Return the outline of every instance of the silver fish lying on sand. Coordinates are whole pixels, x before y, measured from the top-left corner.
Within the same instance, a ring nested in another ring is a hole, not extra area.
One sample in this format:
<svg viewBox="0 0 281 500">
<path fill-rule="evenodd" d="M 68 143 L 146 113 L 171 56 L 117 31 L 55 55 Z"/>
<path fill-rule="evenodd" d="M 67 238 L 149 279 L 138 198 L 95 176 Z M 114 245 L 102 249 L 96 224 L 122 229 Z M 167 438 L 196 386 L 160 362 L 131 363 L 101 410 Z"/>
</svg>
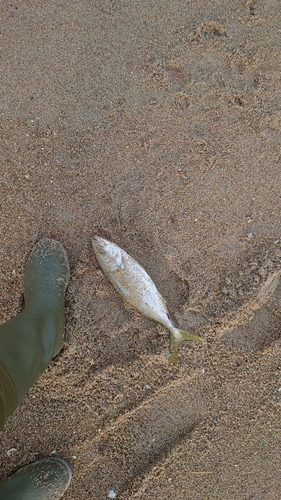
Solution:
<svg viewBox="0 0 281 500">
<path fill-rule="evenodd" d="M 129 255 L 123 250 L 115 244 L 95 235 L 95 237 L 92 241 L 93 248 L 99 263 L 103 271 L 115 287 L 121 294 L 128 303 L 151 319 L 161 324 L 171 332 L 171 347 L 173 364 L 177 362 L 178 352 L 178 345 L 181 341 L 185 340 L 204 341 L 201 337 L 179 329 L 172 325 L 165 301 L 158 291 L 155 285 L 144 269 Z"/>
</svg>

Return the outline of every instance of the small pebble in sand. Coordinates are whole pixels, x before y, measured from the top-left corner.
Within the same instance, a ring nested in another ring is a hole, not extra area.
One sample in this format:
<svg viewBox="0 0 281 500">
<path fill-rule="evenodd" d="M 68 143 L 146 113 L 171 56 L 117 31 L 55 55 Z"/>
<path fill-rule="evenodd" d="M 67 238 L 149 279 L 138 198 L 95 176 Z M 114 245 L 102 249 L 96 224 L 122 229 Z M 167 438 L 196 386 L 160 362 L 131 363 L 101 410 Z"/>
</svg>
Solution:
<svg viewBox="0 0 281 500">
<path fill-rule="evenodd" d="M 9 457 L 18 451 L 16 448 L 11 448 L 11 449 L 7 451 L 7 456 Z"/>
<path fill-rule="evenodd" d="M 108 494 L 108 498 L 116 498 L 117 495 L 116 494 L 114 491 L 115 490 L 111 490 Z"/>
<path fill-rule="evenodd" d="M 253 236 L 252 232 L 247 232 L 247 237 L 250 238 Z"/>
</svg>

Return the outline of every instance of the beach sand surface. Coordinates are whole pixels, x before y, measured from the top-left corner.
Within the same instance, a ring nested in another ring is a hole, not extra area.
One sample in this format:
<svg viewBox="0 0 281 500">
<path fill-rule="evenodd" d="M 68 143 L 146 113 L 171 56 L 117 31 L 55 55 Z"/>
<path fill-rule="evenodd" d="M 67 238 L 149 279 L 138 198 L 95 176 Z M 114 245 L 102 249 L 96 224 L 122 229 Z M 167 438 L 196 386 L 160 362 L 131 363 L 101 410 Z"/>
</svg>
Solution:
<svg viewBox="0 0 281 500">
<path fill-rule="evenodd" d="M 64 500 L 101 500 L 111 497 L 120 500 L 281 500 L 280 422 L 281 396 L 281 280 L 281 228 L 280 223 L 281 153 L 281 13 L 279 0 L 217 1 L 160 0 L 48 0 L 1 2 L 0 123 L 1 140 L 0 219 L 1 234 L 0 257 L 0 322 L 5 322 L 23 309 L 23 269 L 33 246 L 41 236 L 56 238 L 66 247 L 71 267 L 71 278 L 66 297 L 66 333 L 63 348 L 6 424 L 0 440 L 0 479 L 42 456 L 61 456 L 70 464 L 74 476 Z M 168 331 L 131 309 L 125 308 L 122 299 L 101 271 L 92 250 L 91 239 L 96 234 L 119 244 L 145 268 L 166 300 L 174 324 L 204 337 L 204 344 L 185 342 L 180 345 L 178 365 L 171 363 Z"/>
</svg>

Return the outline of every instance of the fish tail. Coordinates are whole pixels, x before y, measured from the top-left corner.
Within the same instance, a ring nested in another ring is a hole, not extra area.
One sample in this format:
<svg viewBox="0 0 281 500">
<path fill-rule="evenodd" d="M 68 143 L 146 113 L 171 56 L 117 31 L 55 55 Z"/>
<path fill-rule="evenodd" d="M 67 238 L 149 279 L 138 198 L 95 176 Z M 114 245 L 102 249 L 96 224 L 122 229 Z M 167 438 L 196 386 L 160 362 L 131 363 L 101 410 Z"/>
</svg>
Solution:
<svg viewBox="0 0 281 500">
<path fill-rule="evenodd" d="M 194 341 L 198 341 L 203 342 L 203 339 L 199 336 L 190 333 L 186 331 L 175 328 L 171 331 L 171 348 L 172 360 L 175 365 L 177 363 L 178 353 L 178 344 L 184 340 Z"/>
</svg>

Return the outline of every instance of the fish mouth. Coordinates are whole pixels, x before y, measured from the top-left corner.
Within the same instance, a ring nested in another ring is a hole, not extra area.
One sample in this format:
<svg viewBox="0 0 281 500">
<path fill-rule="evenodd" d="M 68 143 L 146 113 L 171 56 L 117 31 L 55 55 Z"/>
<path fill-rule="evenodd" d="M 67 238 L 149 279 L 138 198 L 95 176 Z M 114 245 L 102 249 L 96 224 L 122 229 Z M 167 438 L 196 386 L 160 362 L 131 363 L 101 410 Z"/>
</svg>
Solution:
<svg viewBox="0 0 281 500">
<path fill-rule="evenodd" d="M 106 251 L 105 248 L 106 244 L 104 240 L 101 238 L 97 236 L 93 236 L 95 237 L 92 240 L 92 245 L 95 252 L 95 253 L 103 256 L 106 255 Z"/>
<path fill-rule="evenodd" d="M 106 240 L 96 235 L 95 235 L 93 239 L 93 241 L 95 241 L 101 243 L 106 241 Z"/>
<path fill-rule="evenodd" d="M 113 248 L 116 246 L 107 240 L 98 236 L 94 236 L 94 238 L 92 241 L 92 245 L 94 249 L 94 251 L 101 255 L 103 257 L 107 255 L 108 256 L 110 255 L 112 257 Z"/>
<path fill-rule="evenodd" d="M 109 242 L 106 240 L 98 236 L 94 236 L 92 243 L 95 248 L 100 249 L 98 248 L 104 249 Z"/>
</svg>

